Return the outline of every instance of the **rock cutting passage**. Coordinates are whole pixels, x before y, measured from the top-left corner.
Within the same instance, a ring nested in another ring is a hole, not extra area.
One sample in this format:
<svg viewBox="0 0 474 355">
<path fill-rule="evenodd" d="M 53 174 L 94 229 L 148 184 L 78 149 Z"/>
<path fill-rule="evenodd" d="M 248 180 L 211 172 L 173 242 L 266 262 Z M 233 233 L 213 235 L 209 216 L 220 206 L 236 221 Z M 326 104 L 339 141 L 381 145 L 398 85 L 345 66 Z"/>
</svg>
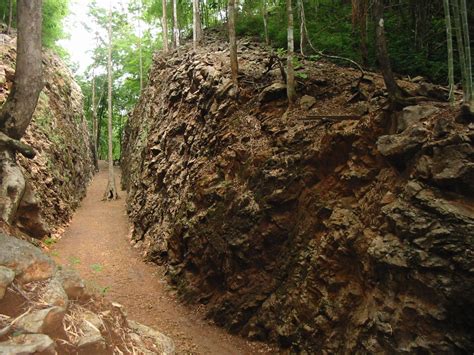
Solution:
<svg viewBox="0 0 474 355">
<path fill-rule="evenodd" d="M 459 0 L 413 1 L 370 0 L 202 1 L 118 1 L 12 0 L 0 1 L 0 354 L 367 354 L 474 354 L 474 94 L 471 47 L 474 1 Z"/>
<path fill-rule="evenodd" d="M 215 354 L 267 354 L 274 353 L 270 347 L 260 344 L 246 341 L 230 335 L 202 319 L 202 312 L 194 307 L 188 307 L 179 304 L 176 294 L 166 284 L 164 270 L 143 262 L 139 253 L 130 247 L 129 238 L 129 226 L 125 208 L 126 192 L 119 192 L 121 199 L 110 202 L 101 201 L 103 190 L 108 178 L 107 165 L 101 161 L 100 169 L 89 188 L 86 196 L 61 240 L 54 245 L 51 252 L 62 265 L 72 267 L 78 271 L 85 280 L 87 286 L 104 295 L 106 299 L 121 303 L 130 318 L 153 328 L 158 329 L 173 339 L 178 353 Z"/>
</svg>

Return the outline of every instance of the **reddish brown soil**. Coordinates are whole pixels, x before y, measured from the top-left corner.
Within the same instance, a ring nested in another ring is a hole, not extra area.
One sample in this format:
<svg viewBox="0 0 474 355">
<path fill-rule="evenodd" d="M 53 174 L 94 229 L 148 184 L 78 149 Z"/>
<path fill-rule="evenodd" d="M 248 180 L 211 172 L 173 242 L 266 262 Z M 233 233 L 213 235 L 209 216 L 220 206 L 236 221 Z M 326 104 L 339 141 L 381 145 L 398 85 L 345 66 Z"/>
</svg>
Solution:
<svg viewBox="0 0 474 355">
<path fill-rule="evenodd" d="M 140 322 L 163 332 L 174 340 L 179 354 L 275 354 L 275 350 L 261 343 L 250 342 L 238 337 L 230 335 L 202 318 L 202 310 L 195 306 L 185 306 L 179 302 L 174 291 L 167 286 L 162 269 L 157 266 L 144 263 L 136 251 L 131 248 L 128 241 L 129 225 L 125 205 L 126 197 L 125 192 L 121 191 L 119 200 L 110 202 L 101 201 L 107 182 L 107 165 L 102 162 L 98 173 L 89 187 L 86 197 L 74 216 L 62 239 L 53 247 L 51 253 L 59 264 L 75 267 L 89 286 L 104 294 L 106 298 L 124 305 L 129 318 Z"/>
</svg>

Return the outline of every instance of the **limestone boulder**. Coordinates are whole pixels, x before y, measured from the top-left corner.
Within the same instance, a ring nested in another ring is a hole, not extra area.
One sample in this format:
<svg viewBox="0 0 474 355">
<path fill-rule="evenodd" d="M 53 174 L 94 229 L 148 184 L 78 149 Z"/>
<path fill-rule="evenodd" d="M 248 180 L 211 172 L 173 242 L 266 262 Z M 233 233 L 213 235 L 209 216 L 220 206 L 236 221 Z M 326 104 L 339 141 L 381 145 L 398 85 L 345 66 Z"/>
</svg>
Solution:
<svg viewBox="0 0 474 355">
<path fill-rule="evenodd" d="M 0 233 L 0 266 L 4 266 L 13 270 L 20 282 L 28 283 L 28 282 L 48 279 L 53 275 L 55 268 L 53 261 L 38 248 L 25 241 Z"/>
<path fill-rule="evenodd" d="M 52 355 L 57 354 L 55 350 L 55 344 L 52 339 L 48 336 L 43 334 L 24 334 L 22 335 L 16 336 L 4 342 L 0 342 L 0 354 L 11 355 L 41 354 L 46 355 Z"/>
<path fill-rule="evenodd" d="M 2 266 L 0 266 L 0 301 L 4 297 L 7 287 L 12 283 L 15 277 L 15 272 L 12 270 L 6 267 Z"/>
</svg>

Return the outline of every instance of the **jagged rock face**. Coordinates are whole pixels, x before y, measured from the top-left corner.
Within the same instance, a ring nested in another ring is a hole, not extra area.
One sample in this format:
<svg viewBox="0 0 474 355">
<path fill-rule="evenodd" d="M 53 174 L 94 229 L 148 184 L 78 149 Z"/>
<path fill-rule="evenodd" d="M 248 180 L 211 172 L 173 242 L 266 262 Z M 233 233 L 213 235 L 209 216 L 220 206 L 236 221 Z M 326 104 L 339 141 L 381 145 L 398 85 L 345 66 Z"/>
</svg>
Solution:
<svg viewBox="0 0 474 355">
<path fill-rule="evenodd" d="M 124 162 L 125 184 L 129 191 L 129 213 L 134 226 L 133 241 L 141 245 L 147 259 L 166 264 L 172 280 L 186 299 L 207 304 L 209 314 L 218 324 L 252 338 L 274 340 L 297 351 L 305 350 L 311 353 L 398 352 L 464 353 L 474 351 L 472 330 L 474 300 L 473 257 L 474 234 L 473 173 L 473 128 L 454 122 L 454 113 L 445 105 L 417 107 L 407 110 L 408 117 L 392 117 L 379 109 L 384 100 L 380 76 L 362 84 L 360 97 L 367 97 L 371 112 L 358 119 L 350 115 L 361 103 L 352 103 L 351 83 L 357 79 L 356 72 L 326 64 L 306 64 L 310 79 L 305 82 L 306 94 L 317 98 L 312 109 L 304 103 L 288 113 L 285 99 L 271 98 L 269 102 L 258 100 L 265 87 L 280 80 L 277 69 L 264 76 L 267 54 L 252 43 L 241 43 L 239 50 L 241 88 L 238 102 L 229 84 L 230 71 L 226 46 L 215 41 L 204 44 L 205 51 L 182 50 L 169 56 L 156 56 L 149 83 L 128 124 L 124 142 Z M 341 114 L 337 119 L 318 116 Z"/>
<path fill-rule="evenodd" d="M 38 248 L 25 241 L 0 233 L 0 314 L 0 354 L 105 354 L 128 353 L 174 355 L 175 349 L 173 341 L 158 331 L 141 324 L 128 320 L 121 305 L 108 302 L 88 293 L 83 282 L 75 271 L 58 266 Z"/>
<path fill-rule="evenodd" d="M 73 211 L 85 193 L 86 187 L 93 173 L 93 162 L 87 125 L 83 113 L 83 96 L 80 89 L 66 65 L 52 52 L 45 50 L 43 56 L 44 86 L 31 123 L 23 139 L 24 142 L 34 147 L 37 155 L 32 161 L 19 156 L 18 160 L 29 183 L 19 211 L 16 223 L 23 232 L 34 237 L 42 237 L 59 225 L 68 221 Z M 4 42 L 0 42 L 0 106 L 5 101 L 11 88 L 14 77 L 15 57 L 15 39 L 4 35 Z"/>
</svg>

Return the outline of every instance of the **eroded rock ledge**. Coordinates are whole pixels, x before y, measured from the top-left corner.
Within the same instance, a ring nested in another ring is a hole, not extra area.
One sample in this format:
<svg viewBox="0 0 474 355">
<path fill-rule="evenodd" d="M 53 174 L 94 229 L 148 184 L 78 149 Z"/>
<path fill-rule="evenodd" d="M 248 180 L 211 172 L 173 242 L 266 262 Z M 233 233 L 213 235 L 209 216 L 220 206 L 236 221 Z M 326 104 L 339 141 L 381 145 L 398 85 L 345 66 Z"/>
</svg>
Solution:
<svg viewBox="0 0 474 355">
<path fill-rule="evenodd" d="M 442 103 L 429 103 L 409 108 L 395 116 L 382 110 L 385 102 L 382 78 L 374 73 L 367 76 L 354 96 L 358 72 L 328 64 L 304 62 L 307 78 L 298 90 L 307 95 L 299 106 L 288 113 L 283 89 L 270 95 L 264 89 L 282 79 L 277 68 L 264 75 L 269 55 L 257 45 L 243 39 L 239 46 L 241 92 L 238 101 L 231 89 L 227 46 L 212 38 L 195 54 L 191 49 L 155 57 L 150 80 L 128 124 L 124 145 L 124 182 L 129 192 L 128 211 L 134 226 L 132 243 L 142 247 L 146 259 L 166 264 L 170 278 L 185 299 L 206 304 L 209 316 L 227 329 L 255 339 L 267 339 L 311 353 L 414 353 L 469 353 L 474 351 L 473 325 L 474 293 L 474 200 L 474 126 L 455 122 L 455 113 Z M 407 90 L 417 90 L 417 83 L 401 82 Z"/>
</svg>

